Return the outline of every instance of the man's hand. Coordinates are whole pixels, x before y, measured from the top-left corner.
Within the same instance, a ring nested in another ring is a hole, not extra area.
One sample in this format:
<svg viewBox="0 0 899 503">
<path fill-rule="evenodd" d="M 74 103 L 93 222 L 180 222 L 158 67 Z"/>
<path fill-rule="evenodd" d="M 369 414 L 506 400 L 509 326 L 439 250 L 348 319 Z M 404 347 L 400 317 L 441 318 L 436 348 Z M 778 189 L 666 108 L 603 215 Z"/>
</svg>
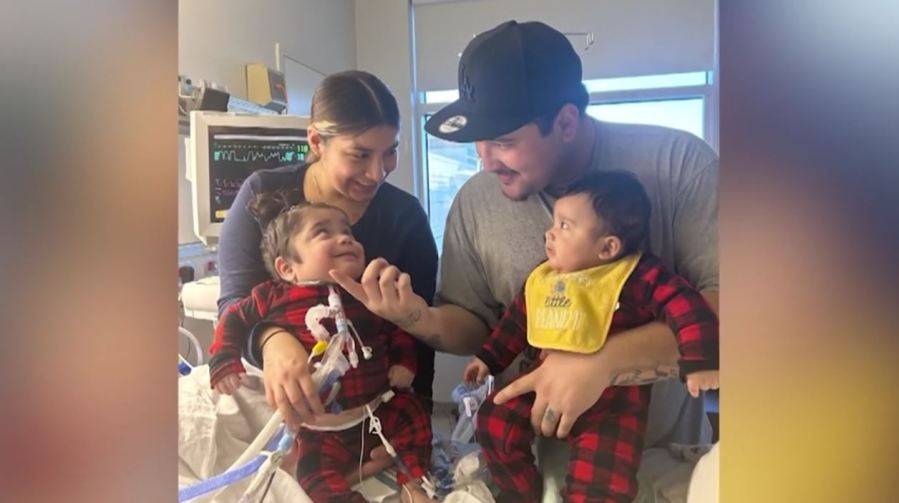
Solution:
<svg viewBox="0 0 899 503">
<path fill-rule="evenodd" d="M 546 436 L 556 435 L 560 439 L 567 436 L 579 416 L 597 402 L 602 393 L 609 385 L 608 372 L 601 371 L 597 353 L 587 355 L 560 351 L 547 351 L 545 359 L 535 370 L 521 377 L 504 388 L 494 397 L 494 403 L 501 404 L 515 397 L 532 391 L 537 394 L 531 412 L 531 421 L 535 430 Z"/>
<path fill-rule="evenodd" d="M 368 264 L 359 282 L 335 270 L 330 270 L 329 274 L 333 280 L 374 314 L 393 323 L 417 339 L 437 350 L 462 355 L 470 355 L 478 350 L 489 332 L 488 328 L 477 315 L 460 306 L 446 304 L 431 308 L 427 301 L 413 291 L 410 276 L 380 257 Z"/>
<path fill-rule="evenodd" d="M 484 381 L 489 374 L 489 368 L 483 361 L 475 357 L 470 362 L 463 371 L 463 382 L 469 385 L 477 384 L 478 385 L 483 384 Z"/>
<path fill-rule="evenodd" d="M 686 384 L 689 392 L 694 398 L 698 398 L 700 391 L 705 391 L 719 388 L 719 370 L 707 370 L 705 371 L 699 371 L 691 373 L 686 376 Z"/>
<path fill-rule="evenodd" d="M 406 389 L 410 388 L 414 378 L 414 373 L 406 367 L 401 365 L 392 365 L 388 371 L 388 380 L 391 387 L 402 389 Z"/>
<path fill-rule="evenodd" d="M 408 274 L 402 272 L 381 257 L 372 261 L 366 268 L 359 283 L 341 272 L 332 269 L 329 273 L 332 279 L 360 302 L 373 313 L 395 324 L 404 330 L 419 321 L 429 307 L 426 301 L 412 290 L 411 279 Z"/>
</svg>

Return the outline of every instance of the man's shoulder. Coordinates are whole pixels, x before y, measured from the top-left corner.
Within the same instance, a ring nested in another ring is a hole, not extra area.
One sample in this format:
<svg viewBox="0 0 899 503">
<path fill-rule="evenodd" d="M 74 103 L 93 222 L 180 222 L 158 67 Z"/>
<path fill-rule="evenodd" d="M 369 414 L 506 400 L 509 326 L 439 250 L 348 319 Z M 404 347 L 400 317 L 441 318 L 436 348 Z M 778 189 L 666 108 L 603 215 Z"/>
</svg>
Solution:
<svg viewBox="0 0 899 503">
<path fill-rule="evenodd" d="M 630 124 L 596 121 L 598 131 L 605 155 L 615 161 L 624 162 L 636 167 L 649 164 L 662 165 L 658 163 L 643 163 L 637 162 L 640 158 L 651 159 L 668 159 L 679 162 L 704 167 L 717 161 L 718 155 L 707 142 L 687 131 L 660 126 L 640 124 Z"/>
<path fill-rule="evenodd" d="M 609 144 L 615 144 L 614 140 L 640 142 L 650 145 L 681 144 L 714 152 L 706 141 L 685 130 L 656 125 L 623 123 L 610 122 L 595 120 L 602 141 L 609 139 Z"/>
</svg>

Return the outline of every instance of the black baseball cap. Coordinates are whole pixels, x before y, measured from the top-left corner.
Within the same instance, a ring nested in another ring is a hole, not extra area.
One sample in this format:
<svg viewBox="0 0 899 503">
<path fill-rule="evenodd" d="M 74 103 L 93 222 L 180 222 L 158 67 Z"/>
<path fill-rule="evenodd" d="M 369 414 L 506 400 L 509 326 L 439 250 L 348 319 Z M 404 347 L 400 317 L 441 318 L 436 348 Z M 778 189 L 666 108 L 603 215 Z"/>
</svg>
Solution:
<svg viewBox="0 0 899 503">
<path fill-rule="evenodd" d="M 469 142 L 493 139 L 515 130 L 545 114 L 554 112 L 567 103 L 586 104 L 588 96 L 582 81 L 581 61 L 567 37 L 557 30 L 541 22 L 518 22 L 511 20 L 476 36 L 467 46 L 461 56 L 458 69 L 459 92 L 460 98 L 432 115 L 424 126 L 427 132 L 437 137 L 454 142 Z"/>
</svg>

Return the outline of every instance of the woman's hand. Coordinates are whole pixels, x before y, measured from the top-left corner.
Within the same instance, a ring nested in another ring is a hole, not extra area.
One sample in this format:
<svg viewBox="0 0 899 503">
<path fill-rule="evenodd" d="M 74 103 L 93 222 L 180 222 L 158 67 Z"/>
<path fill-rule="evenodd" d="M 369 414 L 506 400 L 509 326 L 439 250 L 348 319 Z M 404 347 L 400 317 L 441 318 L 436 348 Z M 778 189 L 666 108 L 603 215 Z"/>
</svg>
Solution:
<svg viewBox="0 0 899 503">
<path fill-rule="evenodd" d="M 263 367 L 264 381 L 267 401 L 270 406 L 279 410 L 291 431 L 297 431 L 302 423 L 314 422 L 315 415 L 324 415 L 325 411 L 320 399 L 307 362 L 308 355 L 300 343 L 292 334 L 276 327 L 265 331 L 259 339 L 262 343 Z"/>
<path fill-rule="evenodd" d="M 419 321 L 425 315 L 428 308 L 427 302 L 412 290 L 411 279 L 409 275 L 400 271 L 397 267 L 390 264 L 382 258 L 378 258 L 368 264 L 359 282 L 336 270 L 331 270 L 330 274 L 333 280 L 359 301 L 374 314 L 391 322 L 405 330 Z"/>
</svg>

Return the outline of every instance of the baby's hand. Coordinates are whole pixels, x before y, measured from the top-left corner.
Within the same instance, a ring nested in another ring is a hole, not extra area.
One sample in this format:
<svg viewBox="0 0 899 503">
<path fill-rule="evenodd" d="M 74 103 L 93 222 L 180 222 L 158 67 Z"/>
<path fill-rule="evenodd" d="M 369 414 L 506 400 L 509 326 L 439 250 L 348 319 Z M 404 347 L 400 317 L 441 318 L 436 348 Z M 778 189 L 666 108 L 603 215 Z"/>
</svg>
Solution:
<svg viewBox="0 0 899 503">
<path fill-rule="evenodd" d="M 489 368 L 483 361 L 475 357 L 471 361 L 466 367 L 463 373 L 463 380 L 467 385 L 479 384 L 477 385 L 483 384 L 484 381 L 489 374 Z"/>
<path fill-rule="evenodd" d="M 410 388 L 414 377 L 414 373 L 406 367 L 401 365 L 394 365 L 389 368 L 388 374 L 388 378 L 390 386 L 395 388 L 404 389 Z"/>
<path fill-rule="evenodd" d="M 241 373 L 237 374 L 230 374 L 221 379 L 213 388 L 220 393 L 231 395 L 238 389 L 245 374 L 246 373 Z"/>
<path fill-rule="evenodd" d="M 701 389 L 703 391 L 719 388 L 719 370 L 707 370 L 705 371 L 698 371 L 687 375 L 686 382 L 689 392 L 694 398 L 698 398 Z"/>
</svg>

